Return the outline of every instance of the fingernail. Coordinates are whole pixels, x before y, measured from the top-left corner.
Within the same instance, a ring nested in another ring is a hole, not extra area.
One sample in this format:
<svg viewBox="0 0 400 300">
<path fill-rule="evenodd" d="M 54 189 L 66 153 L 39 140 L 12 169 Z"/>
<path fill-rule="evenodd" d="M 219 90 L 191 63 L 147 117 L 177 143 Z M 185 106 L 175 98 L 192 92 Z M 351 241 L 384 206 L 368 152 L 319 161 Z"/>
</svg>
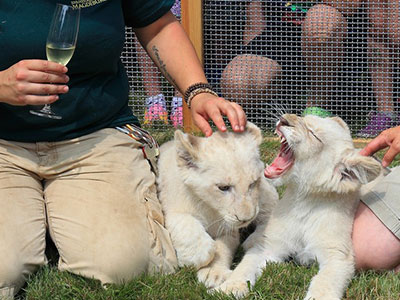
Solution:
<svg viewBox="0 0 400 300">
<path fill-rule="evenodd" d="M 234 130 L 237 131 L 241 130 L 240 129 L 239 125 L 235 125 L 237 126 L 234 126 Z"/>
<path fill-rule="evenodd" d="M 63 89 L 64 92 L 68 92 L 69 91 L 69 87 L 67 86 L 66 85 Z"/>
<path fill-rule="evenodd" d="M 242 125 L 240 128 L 241 131 L 244 131 L 245 129 L 244 125 L 243 127 Z"/>
<path fill-rule="evenodd" d="M 226 126 L 221 126 L 221 130 L 224 131 L 227 129 Z"/>
</svg>

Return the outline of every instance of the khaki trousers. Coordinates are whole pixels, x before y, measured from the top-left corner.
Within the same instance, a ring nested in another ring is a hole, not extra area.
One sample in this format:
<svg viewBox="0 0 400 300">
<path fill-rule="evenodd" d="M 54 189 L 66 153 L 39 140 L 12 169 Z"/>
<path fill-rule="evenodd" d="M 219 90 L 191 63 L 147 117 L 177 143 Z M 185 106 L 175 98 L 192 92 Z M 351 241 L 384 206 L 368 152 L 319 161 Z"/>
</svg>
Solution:
<svg viewBox="0 0 400 300">
<path fill-rule="evenodd" d="M 400 167 L 398 165 L 386 176 L 379 177 L 375 180 L 362 187 L 361 201 L 362 201 L 367 205 L 382 222 L 396 237 L 400 239 L 400 202 L 399 198 L 400 192 Z"/>
<path fill-rule="evenodd" d="M 175 254 L 169 235 L 163 225 L 163 218 L 155 187 L 155 177 L 150 168 L 148 161 L 144 159 L 140 144 L 125 134 L 110 128 L 76 139 L 58 142 L 22 143 L 0 140 L 0 298 L 12 297 L 24 283 L 29 275 L 47 262 L 45 255 L 45 236 L 47 229 L 60 254 L 59 269 L 68 271 L 88 277 L 98 279 L 103 283 L 123 283 L 144 272 L 171 272 L 177 266 Z"/>
</svg>

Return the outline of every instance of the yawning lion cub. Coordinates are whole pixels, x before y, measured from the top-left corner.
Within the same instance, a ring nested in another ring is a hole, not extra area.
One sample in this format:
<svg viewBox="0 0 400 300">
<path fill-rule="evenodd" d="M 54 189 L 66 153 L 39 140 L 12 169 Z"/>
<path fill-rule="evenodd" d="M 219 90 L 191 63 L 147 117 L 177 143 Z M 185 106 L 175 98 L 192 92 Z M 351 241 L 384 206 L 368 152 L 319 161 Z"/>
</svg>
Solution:
<svg viewBox="0 0 400 300">
<path fill-rule="evenodd" d="M 305 299 L 326 300 L 340 299 L 354 273 L 354 263 L 351 236 L 353 218 L 359 199 L 359 191 L 361 184 L 373 180 L 381 173 L 381 165 L 372 158 L 361 156 L 354 147 L 349 129 L 341 118 L 322 118 L 310 115 L 303 117 L 286 114 L 281 117 L 275 130 L 281 139 L 281 151 L 272 164 L 265 169 L 265 176 L 269 178 L 279 178 L 286 186 L 285 193 L 274 209 L 263 234 L 253 247 L 248 250 L 243 259 L 227 280 L 217 289 L 227 292 L 232 292 L 238 296 L 242 296 L 248 292 L 247 281 L 253 284 L 268 262 L 281 262 L 292 257 L 305 264 L 313 260 L 317 260 L 320 268 L 318 273 L 312 280 Z"/>
</svg>

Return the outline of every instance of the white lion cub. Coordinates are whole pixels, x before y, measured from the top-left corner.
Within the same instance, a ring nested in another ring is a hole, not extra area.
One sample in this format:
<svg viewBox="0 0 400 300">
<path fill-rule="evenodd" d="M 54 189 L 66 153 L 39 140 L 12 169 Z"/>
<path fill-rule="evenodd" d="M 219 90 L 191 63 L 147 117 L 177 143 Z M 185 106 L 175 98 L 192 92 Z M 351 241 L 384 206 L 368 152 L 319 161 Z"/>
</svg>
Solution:
<svg viewBox="0 0 400 300">
<path fill-rule="evenodd" d="M 170 233 L 177 255 L 179 265 L 195 266 L 198 270 L 198 279 L 208 287 L 214 287 L 222 283 L 231 272 L 230 268 L 233 256 L 239 242 L 239 228 L 249 225 L 258 216 L 263 219 L 267 219 L 270 213 L 271 208 L 278 198 L 276 191 L 266 180 L 263 175 L 264 164 L 260 159 L 258 147 L 263 139 L 259 128 L 249 122 L 244 133 L 225 132 L 227 133 L 216 132 L 210 137 L 206 138 L 192 136 L 176 130 L 174 140 L 163 144 L 160 150 L 161 155 L 158 162 L 159 176 L 157 180 L 160 200 L 165 214 L 165 224 Z"/>
<path fill-rule="evenodd" d="M 381 173 L 381 165 L 372 158 L 361 156 L 354 147 L 349 129 L 341 118 L 323 118 L 312 116 L 299 117 L 287 114 L 281 117 L 275 130 L 281 139 L 281 151 L 272 164 L 265 169 L 265 176 L 269 178 L 279 178 L 286 186 L 285 193 L 274 209 L 260 241 L 247 251 L 243 259 L 227 280 L 218 289 L 227 292 L 232 292 L 238 296 L 242 296 L 248 292 L 246 280 L 253 284 L 268 262 L 280 262 L 292 257 L 305 264 L 317 259 L 320 268 L 318 274 L 313 277 L 305 299 L 328 300 L 340 299 L 354 273 L 354 262 L 351 237 L 353 218 L 359 199 L 359 191 L 361 184 L 373 180 Z"/>
</svg>

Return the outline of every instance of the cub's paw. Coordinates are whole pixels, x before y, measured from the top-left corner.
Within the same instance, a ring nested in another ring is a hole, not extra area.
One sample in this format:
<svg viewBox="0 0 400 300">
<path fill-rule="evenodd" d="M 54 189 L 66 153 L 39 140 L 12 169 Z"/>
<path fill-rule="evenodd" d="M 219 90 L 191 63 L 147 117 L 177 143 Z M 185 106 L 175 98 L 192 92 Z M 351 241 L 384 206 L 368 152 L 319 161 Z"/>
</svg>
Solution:
<svg viewBox="0 0 400 300">
<path fill-rule="evenodd" d="M 340 300 L 341 298 L 336 296 L 329 293 L 325 293 L 323 292 L 319 293 L 315 293 L 308 291 L 307 295 L 305 296 L 304 300 Z"/>
<path fill-rule="evenodd" d="M 227 280 L 219 286 L 212 290 L 222 292 L 226 294 L 232 294 L 237 298 L 241 298 L 245 296 L 249 293 L 248 282 L 244 281 Z"/>
<path fill-rule="evenodd" d="M 203 242 L 199 249 L 198 250 L 196 254 L 195 252 L 194 258 L 196 262 L 196 266 L 198 269 L 206 266 L 210 264 L 213 260 L 215 256 L 216 250 L 215 242 L 214 240 L 210 238 L 209 240 Z"/>
<path fill-rule="evenodd" d="M 194 266 L 199 269 L 208 265 L 212 262 L 215 256 L 216 249 L 215 242 L 211 237 L 206 237 L 208 238 L 203 238 L 196 241 L 196 244 L 192 244 L 191 247 L 177 247 L 177 256 L 180 266 L 189 265 Z"/>
<path fill-rule="evenodd" d="M 309 287 L 306 295 L 304 299 L 307 300 L 340 300 L 342 295 L 345 291 L 342 291 L 340 287 L 336 286 L 332 281 L 330 277 L 326 276 L 322 276 L 323 272 L 314 276 Z"/>
<path fill-rule="evenodd" d="M 232 272 L 232 270 L 222 267 L 214 266 L 216 267 L 209 267 L 201 268 L 197 273 L 197 277 L 200 282 L 204 283 L 207 288 L 214 288 L 218 286 L 224 282 L 230 275 Z"/>
</svg>

